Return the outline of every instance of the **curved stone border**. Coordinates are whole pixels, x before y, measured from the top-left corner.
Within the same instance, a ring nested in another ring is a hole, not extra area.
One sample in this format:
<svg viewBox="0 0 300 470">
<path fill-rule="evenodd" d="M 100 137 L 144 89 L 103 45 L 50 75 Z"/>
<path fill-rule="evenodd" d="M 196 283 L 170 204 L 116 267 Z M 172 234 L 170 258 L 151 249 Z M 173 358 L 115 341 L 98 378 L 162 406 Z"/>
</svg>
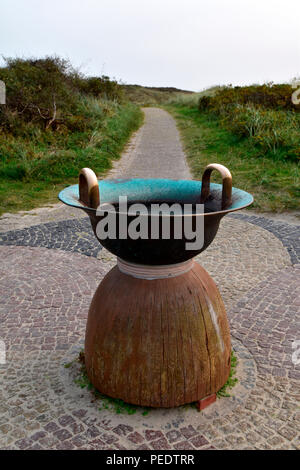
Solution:
<svg viewBox="0 0 300 470">
<path fill-rule="evenodd" d="M 231 214 L 230 217 L 242 220 L 258 226 L 270 232 L 278 238 L 286 248 L 289 253 L 291 260 L 292 264 L 296 264 L 300 262 L 300 225 L 295 225 L 276 221 L 263 217 L 244 214 Z"/>
<path fill-rule="evenodd" d="M 77 252 L 84 255 L 97 257 L 97 254 L 101 248 L 93 233 L 88 216 L 83 218 L 72 219 L 56 222 L 49 222 L 44 224 L 32 226 L 26 228 L 13 231 L 5 232 L 0 233 L 0 245 L 13 245 L 22 246 L 41 247 L 51 249 L 59 249 L 65 251 Z"/>
</svg>

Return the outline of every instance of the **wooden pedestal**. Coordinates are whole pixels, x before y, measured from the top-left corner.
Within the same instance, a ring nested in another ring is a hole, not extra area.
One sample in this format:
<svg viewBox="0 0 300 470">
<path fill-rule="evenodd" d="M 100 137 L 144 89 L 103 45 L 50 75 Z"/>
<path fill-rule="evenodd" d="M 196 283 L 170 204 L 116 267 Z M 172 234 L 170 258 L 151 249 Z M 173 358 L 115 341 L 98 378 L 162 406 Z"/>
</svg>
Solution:
<svg viewBox="0 0 300 470">
<path fill-rule="evenodd" d="M 95 387 L 102 393 L 138 405 L 156 407 L 172 407 L 196 401 L 215 393 L 225 384 L 229 376 L 231 349 L 229 328 L 223 301 L 215 284 L 209 274 L 195 261 L 188 272 L 171 278 L 149 280 L 136 278 L 124 273 L 116 266 L 105 277 L 99 286 L 93 298 L 89 312 L 86 332 L 85 357 L 88 376 Z"/>
</svg>

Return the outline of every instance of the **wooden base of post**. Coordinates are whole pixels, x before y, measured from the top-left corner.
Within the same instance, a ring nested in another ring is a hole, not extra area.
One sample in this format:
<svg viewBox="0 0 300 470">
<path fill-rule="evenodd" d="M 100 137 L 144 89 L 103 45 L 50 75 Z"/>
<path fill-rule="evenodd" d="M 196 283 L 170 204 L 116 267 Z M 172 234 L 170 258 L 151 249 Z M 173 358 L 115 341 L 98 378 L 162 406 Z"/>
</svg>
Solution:
<svg viewBox="0 0 300 470">
<path fill-rule="evenodd" d="M 156 407 L 172 407 L 200 400 L 216 393 L 226 382 L 229 376 L 231 351 L 229 327 L 223 302 L 215 283 L 209 275 L 196 261 L 188 271 L 174 277 L 148 280 L 134 277 L 123 272 L 116 266 L 104 278 L 93 297 L 88 316 L 85 345 L 85 359 L 88 376 L 95 387 L 102 393 L 136 405 Z"/>
</svg>

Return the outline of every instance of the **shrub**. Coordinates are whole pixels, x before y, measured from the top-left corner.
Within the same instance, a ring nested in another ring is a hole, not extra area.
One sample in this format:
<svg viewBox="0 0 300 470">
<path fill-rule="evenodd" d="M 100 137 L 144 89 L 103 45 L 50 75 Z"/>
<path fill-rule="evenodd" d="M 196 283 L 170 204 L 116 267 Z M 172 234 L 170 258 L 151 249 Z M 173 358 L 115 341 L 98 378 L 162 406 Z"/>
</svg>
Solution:
<svg viewBox="0 0 300 470">
<path fill-rule="evenodd" d="M 81 93 L 87 94 L 93 96 L 97 98 L 105 99 L 115 101 L 119 103 L 123 101 L 123 90 L 119 84 L 114 80 L 110 80 L 110 78 L 106 76 L 96 77 L 90 77 L 86 78 L 78 76 L 74 80 L 75 85 Z"/>
<path fill-rule="evenodd" d="M 247 87 L 235 87 L 229 86 L 221 88 L 212 96 L 206 96 L 200 97 L 198 105 L 200 110 L 206 110 L 213 111 L 217 113 L 221 112 L 229 106 L 239 104 L 243 105 L 250 104 L 268 109 L 287 110 L 300 110 L 300 105 L 294 105 L 292 102 L 291 97 L 294 90 L 290 84 L 274 84 L 270 83 L 270 84 L 246 86 Z"/>
<path fill-rule="evenodd" d="M 89 96 L 118 102 L 122 102 L 122 89 L 118 83 L 106 76 L 100 77 L 85 77 L 73 68 L 69 61 L 58 57 L 48 57 L 41 59 L 19 59 L 5 58 L 6 66 L 0 69 L 0 79 L 6 83 L 6 105 L 0 107 L 0 129 L 5 132 L 9 132 L 19 136 L 28 131 L 28 124 L 31 123 L 42 129 L 65 132 L 66 130 L 75 131 L 84 131 L 85 125 L 79 111 L 82 97 Z"/>
<path fill-rule="evenodd" d="M 0 78 L 6 83 L 6 105 L 1 117 L 8 130 L 13 130 L 16 126 L 17 121 L 33 122 L 45 128 L 56 128 L 58 122 L 63 120 L 67 113 L 72 113 L 76 106 L 77 96 L 71 84 L 72 67 L 68 61 L 55 57 L 47 57 L 43 59 L 6 59 L 7 67 L 0 69 Z"/>
</svg>

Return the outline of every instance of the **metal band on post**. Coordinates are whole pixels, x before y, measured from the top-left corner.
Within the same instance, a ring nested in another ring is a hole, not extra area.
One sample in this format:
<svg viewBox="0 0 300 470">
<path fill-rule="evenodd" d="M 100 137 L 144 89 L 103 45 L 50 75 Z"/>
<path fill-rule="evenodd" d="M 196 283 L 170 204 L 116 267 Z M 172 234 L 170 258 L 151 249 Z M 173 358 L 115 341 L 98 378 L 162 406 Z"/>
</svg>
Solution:
<svg viewBox="0 0 300 470">
<path fill-rule="evenodd" d="M 210 177 L 213 170 L 219 171 L 222 177 L 223 182 L 222 195 L 222 205 L 221 207 L 223 211 L 228 208 L 232 203 L 232 177 L 230 172 L 225 166 L 215 163 L 207 165 L 204 171 L 202 178 L 202 183 L 200 203 L 205 203 L 210 193 Z"/>
<path fill-rule="evenodd" d="M 189 271 L 192 267 L 194 262 L 193 259 L 188 260 L 181 263 L 174 264 L 170 265 L 157 265 L 149 266 L 151 265 L 134 264 L 118 258 L 117 261 L 119 270 L 123 273 L 131 276 L 136 278 L 148 280 L 163 279 L 176 277 L 185 273 Z"/>
</svg>

